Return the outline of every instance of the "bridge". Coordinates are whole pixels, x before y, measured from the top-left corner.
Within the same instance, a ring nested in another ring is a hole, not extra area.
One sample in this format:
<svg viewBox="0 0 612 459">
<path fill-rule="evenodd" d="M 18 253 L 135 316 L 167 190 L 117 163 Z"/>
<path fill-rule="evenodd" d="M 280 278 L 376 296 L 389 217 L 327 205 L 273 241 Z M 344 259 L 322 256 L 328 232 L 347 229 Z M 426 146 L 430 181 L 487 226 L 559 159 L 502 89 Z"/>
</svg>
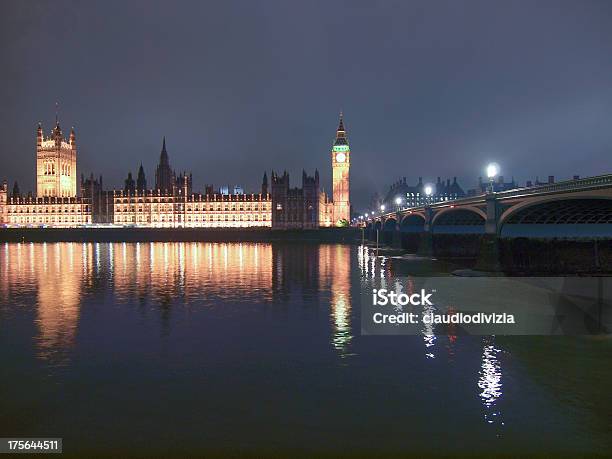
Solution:
<svg viewBox="0 0 612 459">
<path fill-rule="evenodd" d="M 378 237 L 384 243 L 428 256 L 434 254 L 434 239 L 443 239 L 442 235 L 463 235 L 456 240 L 474 248 L 475 242 L 479 243 L 475 253 L 471 250 L 472 255 L 479 255 L 479 266 L 484 269 L 496 269 L 499 264 L 499 239 L 520 238 L 607 239 L 612 239 L 612 174 L 565 181 L 533 187 L 494 192 L 449 201 L 433 202 L 424 206 L 409 208 L 399 208 L 395 211 L 370 216 L 362 225 L 368 238 L 374 240 Z"/>
</svg>

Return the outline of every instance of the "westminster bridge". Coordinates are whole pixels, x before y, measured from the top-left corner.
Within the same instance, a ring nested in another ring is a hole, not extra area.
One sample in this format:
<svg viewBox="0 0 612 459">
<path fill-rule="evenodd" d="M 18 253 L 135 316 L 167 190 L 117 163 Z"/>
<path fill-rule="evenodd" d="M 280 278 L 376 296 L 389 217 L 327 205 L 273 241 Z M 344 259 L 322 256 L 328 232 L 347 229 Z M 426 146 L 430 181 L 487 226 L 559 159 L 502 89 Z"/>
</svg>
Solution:
<svg viewBox="0 0 612 459">
<path fill-rule="evenodd" d="M 368 239 L 425 256 L 478 258 L 477 268 L 496 271 L 501 265 L 525 268 L 575 266 L 584 265 L 585 270 L 599 270 L 612 271 L 612 174 L 565 181 L 533 187 L 486 193 L 451 201 L 434 202 L 420 207 L 404 208 L 371 216 L 361 224 Z"/>
</svg>

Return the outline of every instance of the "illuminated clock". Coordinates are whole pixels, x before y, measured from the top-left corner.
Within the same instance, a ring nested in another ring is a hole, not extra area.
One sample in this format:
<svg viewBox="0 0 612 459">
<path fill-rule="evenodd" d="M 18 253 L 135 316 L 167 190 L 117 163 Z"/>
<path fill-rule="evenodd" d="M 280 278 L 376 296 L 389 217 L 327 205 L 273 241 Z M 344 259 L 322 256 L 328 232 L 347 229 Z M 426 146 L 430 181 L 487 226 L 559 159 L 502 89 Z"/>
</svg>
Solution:
<svg viewBox="0 0 612 459">
<path fill-rule="evenodd" d="M 336 160 L 336 162 L 342 163 L 346 161 L 346 157 L 345 153 L 341 152 L 337 153 L 335 158 Z"/>
</svg>

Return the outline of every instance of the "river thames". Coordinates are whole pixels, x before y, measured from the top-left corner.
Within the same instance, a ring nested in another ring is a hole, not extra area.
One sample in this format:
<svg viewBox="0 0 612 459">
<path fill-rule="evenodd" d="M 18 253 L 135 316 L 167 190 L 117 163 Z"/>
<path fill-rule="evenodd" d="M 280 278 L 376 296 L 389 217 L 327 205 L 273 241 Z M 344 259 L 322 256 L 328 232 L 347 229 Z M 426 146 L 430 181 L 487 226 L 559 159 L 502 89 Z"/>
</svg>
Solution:
<svg viewBox="0 0 612 459">
<path fill-rule="evenodd" d="M 76 455 L 179 456 L 185 452 L 263 455 L 328 454 L 332 456 L 368 455 L 374 453 L 429 455 L 460 454 L 507 455 L 561 454 L 571 456 L 609 453 L 612 449 L 612 340 L 608 337 L 543 337 L 411 336 L 361 336 L 360 313 L 361 282 L 372 277 L 447 275 L 455 266 L 433 261 L 406 262 L 375 256 L 363 246 L 287 243 L 250 244 L 228 243 L 26 243 L 0 245 L 0 354 L 2 364 L 0 426 L 1 437 L 63 437 L 63 452 Z"/>
</svg>

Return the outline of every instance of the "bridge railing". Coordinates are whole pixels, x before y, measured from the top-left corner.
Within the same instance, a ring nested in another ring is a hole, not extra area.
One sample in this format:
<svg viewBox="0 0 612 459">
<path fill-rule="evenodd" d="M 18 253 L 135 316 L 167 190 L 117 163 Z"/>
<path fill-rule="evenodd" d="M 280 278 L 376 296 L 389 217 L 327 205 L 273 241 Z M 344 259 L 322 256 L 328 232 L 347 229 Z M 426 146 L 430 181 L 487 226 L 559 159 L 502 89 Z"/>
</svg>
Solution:
<svg viewBox="0 0 612 459">
<path fill-rule="evenodd" d="M 499 198 L 508 198 L 520 196 L 559 192 L 580 189 L 586 189 L 612 187 L 612 174 L 608 174 L 598 176 L 579 179 L 572 179 L 551 184 L 546 184 L 537 186 L 518 188 L 510 190 L 495 192 L 494 195 Z M 431 202 L 428 206 L 420 206 L 409 208 L 403 208 L 397 211 L 402 214 L 421 211 L 426 207 L 435 208 L 453 206 L 471 205 L 481 203 L 485 201 L 487 193 L 452 200 Z M 398 212 L 389 212 L 371 217 L 365 220 L 370 221 L 381 218 L 393 217 Z"/>
<path fill-rule="evenodd" d="M 612 186 L 612 174 L 600 175 L 602 176 L 589 177 L 581 179 L 573 179 L 551 184 L 546 184 L 533 187 L 518 188 L 516 189 L 499 192 L 495 193 L 498 197 L 511 197 L 516 195 L 533 194 L 581 189 L 604 187 Z"/>
</svg>

